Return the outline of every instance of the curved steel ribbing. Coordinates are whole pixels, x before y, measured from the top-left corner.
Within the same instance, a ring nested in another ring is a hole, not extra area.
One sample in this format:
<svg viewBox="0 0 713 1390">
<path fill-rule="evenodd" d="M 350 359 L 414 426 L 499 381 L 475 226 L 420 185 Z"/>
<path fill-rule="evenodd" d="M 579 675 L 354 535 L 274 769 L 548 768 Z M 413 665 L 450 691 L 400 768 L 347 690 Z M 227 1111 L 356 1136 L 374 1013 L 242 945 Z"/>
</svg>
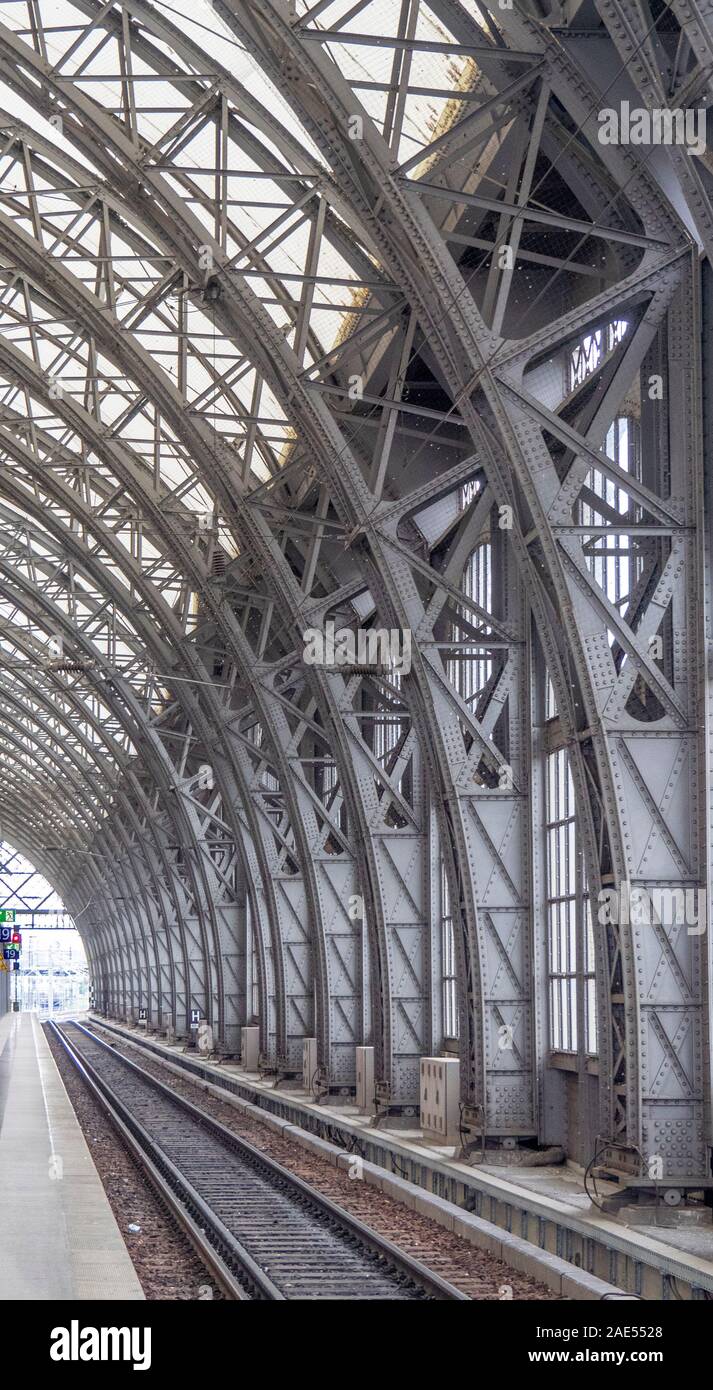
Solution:
<svg viewBox="0 0 713 1390">
<path fill-rule="evenodd" d="M 463 1097 L 489 1137 L 547 1138 L 551 1121 L 545 821 L 545 675 L 552 681 L 576 796 L 591 903 L 609 889 L 708 890 L 707 723 L 702 677 L 708 592 L 703 537 L 698 254 L 710 232 L 707 166 L 675 151 L 682 200 L 664 197 L 657 161 L 621 143 L 602 152 L 598 114 L 610 95 L 548 24 L 497 8 L 476 21 L 456 0 L 405 0 L 377 45 L 369 2 L 352 21 L 272 0 L 217 0 L 214 41 L 146 1 L 68 0 L 54 26 L 1 3 L 0 378 L 2 642 L 9 673 L 0 728 L 3 824 L 63 893 L 86 938 L 97 993 L 108 1010 L 184 1031 L 196 1006 L 231 1052 L 256 1000 L 264 1059 L 282 1071 L 300 1067 L 302 1037 L 316 1035 L 325 1086 L 352 1087 L 355 1043 L 373 1041 L 383 1100 L 399 1109 L 417 1103 L 419 1057 L 443 1045 L 445 917 L 453 918 Z M 600 1129 L 608 1138 L 664 1156 L 669 1172 L 704 1166 L 703 1094 L 707 1083 L 706 938 L 670 923 L 620 920 L 595 931 Z M 601 0 L 602 29 L 649 109 L 672 84 L 699 89 L 694 43 L 667 72 L 644 0 L 631 13 Z M 399 681 L 359 667 L 347 672 L 304 664 L 305 631 L 329 621 L 411 634 L 411 670 Z M 636 579 L 622 602 L 602 582 L 596 540 L 606 529 Z M 619 419 L 634 419 L 642 441 L 639 473 L 605 451 Z M 572 379 L 572 349 L 600 333 L 607 346 L 584 379 Z M 488 585 L 468 593 L 464 577 L 475 551 L 488 557 Z M 706 30 L 707 15 L 678 5 L 680 32 Z M 61 635 L 63 667 L 42 645 Z"/>
</svg>

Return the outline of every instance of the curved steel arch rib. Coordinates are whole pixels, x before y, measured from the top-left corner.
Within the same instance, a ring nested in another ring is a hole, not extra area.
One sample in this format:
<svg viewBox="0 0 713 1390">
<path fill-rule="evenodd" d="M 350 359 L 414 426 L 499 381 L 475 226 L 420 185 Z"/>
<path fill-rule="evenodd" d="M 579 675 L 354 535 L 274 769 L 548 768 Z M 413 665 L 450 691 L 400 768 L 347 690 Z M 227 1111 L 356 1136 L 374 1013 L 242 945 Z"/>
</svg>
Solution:
<svg viewBox="0 0 713 1390">
<path fill-rule="evenodd" d="M 248 982 L 256 952 L 262 1053 L 280 1071 L 298 1070 L 302 1038 L 316 1032 L 325 1089 L 353 1086 L 355 1042 L 374 1040 L 381 1102 L 408 1111 L 417 1100 L 419 1056 L 443 1046 L 445 922 L 454 923 L 463 1099 L 484 1138 L 551 1139 L 544 771 L 551 737 L 568 749 L 592 904 L 609 887 L 708 888 L 707 717 L 701 722 L 705 606 L 699 342 L 700 274 L 689 225 L 709 247 L 709 172 L 682 151 L 672 161 L 689 213 L 684 221 L 656 162 L 622 145 L 601 153 L 597 117 L 606 93 L 550 28 L 515 11 L 473 13 L 455 0 L 409 0 L 388 18 L 369 0 L 354 17 L 271 0 L 217 0 L 211 40 L 146 1 L 65 0 L 47 33 L 37 12 L 0 3 L 0 80 L 13 95 L 0 119 L 0 331 L 2 499 L 27 532 L 27 557 L 11 536 L 0 570 L 5 600 L 51 632 L 54 623 L 102 674 L 121 766 L 100 820 L 91 790 L 95 680 L 60 696 L 29 677 L 12 685 L 0 734 L 30 796 L 37 787 L 36 848 L 49 807 L 42 780 L 47 759 L 78 798 L 64 815 L 98 858 L 62 876 L 68 901 L 113 894 L 125 854 L 138 899 L 125 917 L 115 903 L 91 907 L 94 961 L 110 1008 L 130 1015 L 138 998 L 180 1030 L 195 1000 L 229 1051 L 252 1010 Z M 705 1168 L 706 953 L 699 938 L 670 923 L 615 922 L 595 932 L 601 1135 L 665 1160 L 668 1173 Z M 304 630 L 330 621 L 412 634 L 412 669 L 400 680 L 304 665 Z M 601 0 L 601 35 L 627 62 L 647 104 L 666 88 L 666 45 L 639 41 L 652 16 Z M 643 440 L 639 462 L 620 457 L 609 442 L 624 418 Z M 624 556 L 634 578 L 622 598 L 607 580 L 608 555 Z M 689 54 L 677 78 L 690 99 L 706 79 Z M 475 594 L 465 582 L 474 555 L 487 556 L 490 580 Z M 67 758 L 53 750 L 70 739 L 70 707 L 88 732 Z M 706 30 L 706 15 L 676 6 L 683 32 Z M 546 678 L 557 696 L 557 728 L 545 724 Z M 70 599 L 55 581 L 68 567 Z"/>
</svg>

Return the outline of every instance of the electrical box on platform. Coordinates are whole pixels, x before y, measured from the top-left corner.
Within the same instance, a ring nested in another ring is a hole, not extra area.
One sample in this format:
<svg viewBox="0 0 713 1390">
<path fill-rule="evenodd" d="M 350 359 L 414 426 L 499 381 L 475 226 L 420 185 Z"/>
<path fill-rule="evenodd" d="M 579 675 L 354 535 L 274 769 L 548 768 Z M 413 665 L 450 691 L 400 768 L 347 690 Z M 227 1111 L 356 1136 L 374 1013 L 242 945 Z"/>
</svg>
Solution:
<svg viewBox="0 0 713 1390">
<path fill-rule="evenodd" d="M 311 1096 L 316 1082 L 318 1068 L 317 1053 L 317 1038 L 303 1038 L 303 1087 Z"/>
<path fill-rule="evenodd" d="M 366 1113 L 372 1113 L 374 1109 L 374 1046 L 358 1045 L 356 1049 L 356 1103 L 360 1110 Z"/>
<path fill-rule="evenodd" d="M 255 1025 L 241 1026 L 241 1065 L 247 1072 L 258 1072 L 259 1045 L 259 1027 Z"/>
<path fill-rule="evenodd" d="M 460 1088 L 460 1060 L 437 1057 L 420 1058 L 420 1125 L 425 1134 L 438 1137 L 449 1143 L 458 1141 Z"/>
</svg>

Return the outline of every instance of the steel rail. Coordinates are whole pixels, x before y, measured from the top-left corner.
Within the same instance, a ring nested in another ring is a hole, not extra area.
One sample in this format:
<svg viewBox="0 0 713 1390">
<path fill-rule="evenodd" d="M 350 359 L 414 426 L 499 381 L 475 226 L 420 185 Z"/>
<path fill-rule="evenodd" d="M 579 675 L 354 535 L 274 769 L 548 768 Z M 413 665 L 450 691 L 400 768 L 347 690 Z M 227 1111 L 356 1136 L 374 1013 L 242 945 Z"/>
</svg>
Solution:
<svg viewBox="0 0 713 1390">
<path fill-rule="evenodd" d="M 175 1170 L 170 1161 L 160 1162 L 149 1152 L 154 1143 L 144 1128 L 129 1113 L 117 1097 L 110 1098 L 109 1088 L 102 1084 L 91 1065 L 76 1052 L 62 1029 L 53 1019 L 48 1023 L 51 1032 L 82 1077 L 83 1082 L 108 1118 L 159 1200 L 188 1239 L 227 1298 L 244 1301 L 250 1298 L 249 1294 L 214 1244 L 206 1237 L 204 1206 L 195 1193 L 195 1201 L 191 1201 L 186 1183 L 179 1184 L 186 1190 L 187 1201 L 180 1194 L 180 1188 L 173 1178 Z M 191 1204 L 195 1209 L 195 1214 L 190 1211 Z M 199 1226 L 196 1215 L 204 1225 Z"/>
<path fill-rule="evenodd" d="M 288 1197 L 302 1215 L 314 1217 L 316 1229 L 329 1231 L 344 1240 L 345 1255 L 365 1255 L 364 1290 L 368 1298 L 368 1275 L 393 1282 L 394 1292 L 386 1297 L 470 1301 L 466 1295 L 280 1164 L 140 1067 L 83 1025 L 75 1022 L 70 1026 L 120 1065 L 136 1081 L 151 1088 L 185 1118 L 189 1127 L 200 1128 L 255 1174 L 255 1183 L 266 1181 Z M 231 1296 L 274 1300 L 288 1297 L 270 1276 L 266 1267 L 273 1257 L 259 1263 L 215 1212 L 209 1201 L 163 1149 L 160 1136 L 150 1133 L 93 1063 L 74 1046 L 64 1029 L 52 1023 L 52 1032 L 114 1122 L 112 1109 L 119 1121 L 117 1129 L 134 1140 L 131 1150 L 145 1167 L 147 1158 L 163 1186 L 171 1191 L 170 1208 L 182 1225 L 182 1213 L 187 1207 L 194 1225 L 197 1221 L 229 1277 L 243 1289 Z M 157 1110 L 157 1129 L 161 1122 Z M 216 1174 L 208 1174 L 214 1183 Z"/>
</svg>

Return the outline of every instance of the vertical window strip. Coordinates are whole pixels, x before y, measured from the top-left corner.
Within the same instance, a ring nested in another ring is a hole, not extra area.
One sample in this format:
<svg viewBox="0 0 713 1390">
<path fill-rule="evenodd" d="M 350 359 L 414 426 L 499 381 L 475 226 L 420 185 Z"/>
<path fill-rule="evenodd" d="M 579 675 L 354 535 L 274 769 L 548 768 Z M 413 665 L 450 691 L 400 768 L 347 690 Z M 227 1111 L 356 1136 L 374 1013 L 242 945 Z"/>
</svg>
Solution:
<svg viewBox="0 0 713 1390">
<path fill-rule="evenodd" d="M 325 755 L 324 760 L 321 766 L 322 784 L 322 800 L 327 803 L 331 795 L 336 789 L 338 782 L 338 776 L 336 763 Z"/>
<path fill-rule="evenodd" d="M 642 572 L 643 561 L 641 556 L 633 552 L 631 537 L 626 535 L 591 537 L 587 548 L 586 563 L 589 570 L 610 601 L 624 616 L 633 590 Z M 612 351 L 622 340 L 629 328 L 625 320 L 616 320 L 584 336 L 570 354 L 570 391 L 579 386 L 598 368 L 607 353 Z M 640 473 L 640 447 L 638 423 L 625 414 L 614 421 L 607 434 L 605 452 L 622 470 L 638 477 Z M 587 474 L 584 487 L 601 499 L 608 509 L 623 516 L 630 515 L 634 522 L 641 519 L 641 508 L 633 505 L 627 490 L 594 469 Z M 582 501 L 579 506 L 579 524 L 597 526 L 602 525 L 602 516 L 595 506 Z"/>
<path fill-rule="evenodd" d="M 624 534 L 591 538 L 586 559 L 587 567 L 610 601 L 624 616 L 633 590 L 642 572 L 643 558 L 633 551 L 631 536 Z M 606 454 L 624 471 L 639 476 L 639 434 L 637 422 L 623 415 L 614 421 L 607 435 Z M 610 480 L 597 470 L 590 470 L 585 481 L 585 486 L 605 503 L 608 508 L 622 516 L 631 515 L 634 522 L 641 519 L 641 507 L 632 507 L 631 497 L 626 489 Z M 603 518 L 594 505 L 585 502 L 580 505 L 581 525 L 600 526 Z"/>
<path fill-rule="evenodd" d="M 457 656 L 453 656 L 447 660 L 447 677 L 466 704 L 474 706 L 492 674 L 493 665 L 491 658 L 476 654 L 466 646 Z M 486 542 L 476 547 L 465 566 L 461 586 L 463 593 L 487 613 L 491 611 L 492 551 L 490 544 Z M 464 604 L 458 611 L 472 626 L 485 627 L 484 621 Z M 454 623 L 452 638 L 455 644 L 461 639 L 462 634 Z"/>
<path fill-rule="evenodd" d="M 278 777 L 266 767 L 264 767 L 262 773 L 260 785 L 263 791 L 276 792 L 280 790 L 280 782 Z M 264 733 L 263 728 L 261 724 L 255 723 L 246 730 L 246 735 L 250 742 L 252 742 L 257 749 L 263 749 Z"/>
<path fill-rule="evenodd" d="M 445 866 L 441 859 L 441 883 L 442 977 L 443 1027 L 445 1037 L 459 1037 L 459 1030 L 457 991 L 457 976 L 454 931 L 450 891 Z"/>
<path fill-rule="evenodd" d="M 551 1045 L 554 1051 L 576 1052 L 581 1049 L 588 1055 L 597 1055 L 597 1026 L 594 936 L 587 881 L 581 866 L 581 854 L 577 830 L 576 803 L 568 756 L 564 747 L 548 754 L 546 762 L 546 859 L 548 959 L 550 982 L 550 1013 Z M 584 1004 L 581 1035 L 578 1024 L 577 989 L 580 977 L 583 981 Z"/>
<path fill-rule="evenodd" d="M 584 919 L 584 1009 L 585 1049 L 588 1055 L 596 1055 L 598 1048 L 598 1031 L 596 997 L 595 962 L 594 935 L 590 900 L 585 882 Z"/>
<path fill-rule="evenodd" d="M 256 1020 L 259 1016 L 259 986 L 257 940 L 249 899 L 246 903 L 246 943 L 247 963 L 249 975 L 248 982 L 248 994 L 251 1019 Z"/>
<path fill-rule="evenodd" d="M 548 671 L 546 675 L 545 700 L 545 720 L 548 721 L 557 717 L 558 713 L 557 702 L 553 683 Z"/>
<path fill-rule="evenodd" d="M 381 717 L 376 717 L 373 722 L 373 744 L 375 756 L 384 767 L 390 754 L 397 745 L 401 736 L 401 719 L 398 713 L 385 710 Z M 389 681 L 397 690 L 401 690 L 401 672 L 394 670 L 389 674 Z"/>
<path fill-rule="evenodd" d="M 551 1043 L 554 1050 L 572 1052 L 578 1048 L 577 1007 L 577 859 L 574 790 L 566 751 L 562 747 L 547 756 L 546 838 L 547 860 L 547 921 L 549 950 Z"/>
</svg>

